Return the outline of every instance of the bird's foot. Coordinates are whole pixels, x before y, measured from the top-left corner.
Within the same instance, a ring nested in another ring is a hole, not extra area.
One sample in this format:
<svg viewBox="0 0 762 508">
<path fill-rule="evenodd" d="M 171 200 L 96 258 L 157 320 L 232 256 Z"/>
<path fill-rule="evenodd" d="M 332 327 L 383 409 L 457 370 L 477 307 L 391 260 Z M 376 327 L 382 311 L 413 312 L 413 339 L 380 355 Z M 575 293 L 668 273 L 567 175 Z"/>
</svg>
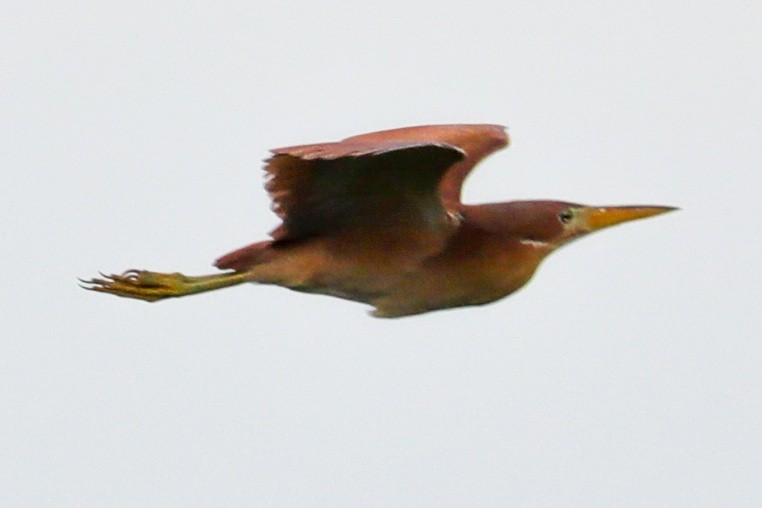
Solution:
<svg viewBox="0 0 762 508">
<path fill-rule="evenodd" d="M 114 295 L 122 297 L 133 298 L 151 302 L 165 298 L 181 296 L 190 293 L 192 279 L 180 273 L 160 273 L 141 270 L 129 270 L 119 275 L 114 274 L 108 275 L 100 274 L 102 278 L 94 278 L 87 280 L 80 279 L 81 286 L 85 289 Z"/>
</svg>

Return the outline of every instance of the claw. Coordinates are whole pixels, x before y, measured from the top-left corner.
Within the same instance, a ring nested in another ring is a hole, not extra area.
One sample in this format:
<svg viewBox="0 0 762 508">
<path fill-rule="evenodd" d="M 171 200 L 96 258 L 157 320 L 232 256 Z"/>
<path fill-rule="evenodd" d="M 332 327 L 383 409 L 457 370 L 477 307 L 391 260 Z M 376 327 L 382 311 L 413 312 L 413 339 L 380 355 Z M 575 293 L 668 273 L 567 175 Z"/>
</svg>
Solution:
<svg viewBox="0 0 762 508">
<path fill-rule="evenodd" d="M 120 275 L 114 274 L 105 275 L 101 274 L 105 277 L 110 281 L 115 282 L 121 282 L 125 280 L 125 278 Z"/>
</svg>

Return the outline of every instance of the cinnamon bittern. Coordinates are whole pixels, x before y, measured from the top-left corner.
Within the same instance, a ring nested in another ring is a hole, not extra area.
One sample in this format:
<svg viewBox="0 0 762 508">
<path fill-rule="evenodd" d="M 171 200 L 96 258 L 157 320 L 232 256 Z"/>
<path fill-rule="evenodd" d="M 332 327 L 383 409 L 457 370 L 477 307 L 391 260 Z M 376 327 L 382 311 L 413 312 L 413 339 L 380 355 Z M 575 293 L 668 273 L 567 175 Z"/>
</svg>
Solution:
<svg viewBox="0 0 762 508">
<path fill-rule="evenodd" d="M 504 128 L 496 125 L 435 125 L 396 129 L 355 136 L 339 142 L 274 149 L 266 164 L 266 186 L 281 224 L 270 234 L 271 239 L 255 243 L 220 257 L 214 265 L 228 272 L 202 276 L 134 270 L 84 281 L 85 289 L 149 301 L 194 294 L 247 282 L 278 285 L 299 291 L 317 293 L 367 303 L 374 307 L 374 317 L 401 317 L 439 309 L 490 303 L 511 294 L 528 282 L 543 259 L 557 248 L 588 233 L 628 221 L 662 214 L 675 208 L 663 206 L 590 206 L 558 201 L 521 201 L 475 205 L 461 203 L 461 186 L 477 162 L 510 142 Z"/>
</svg>

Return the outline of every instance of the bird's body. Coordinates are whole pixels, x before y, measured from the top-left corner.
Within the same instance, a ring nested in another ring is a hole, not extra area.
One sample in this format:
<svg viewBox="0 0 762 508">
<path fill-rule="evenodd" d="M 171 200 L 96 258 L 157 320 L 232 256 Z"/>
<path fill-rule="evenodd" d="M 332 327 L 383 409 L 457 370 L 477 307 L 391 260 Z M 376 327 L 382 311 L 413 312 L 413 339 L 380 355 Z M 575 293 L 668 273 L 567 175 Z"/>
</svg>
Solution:
<svg viewBox="0 0 762 508">
<path fill-rule="evenodd" d="M 460 201 L 460 190 L 465 177 L 482 158 L 509 143 L 503 127 L 491 125 L 444 125 L 405 128 L 356 136 L 337 143 L 298 146 L 273 150 L 273 156 L 267 161 L 268 189 L 282 224 L 271 233 L 272 239 L 241 248 L 217 260 L 216 267 L 233 272 L 197 277 L 132 270 L 124 274 L 88 281 L 88 289 L 151 301 L 205 291 L 248 281 L 282 286 L 299 291 L 323 294 L 371 304 L 377 317 L 397 317 L 446 308 L 484 304 L 500 299 L 526 284 L 546 255 L 569 240 L 606 226 L 669 211 L 669 207 L 591 207 L 556 201 L 525 201 L 467 206 Z"/>
<path fill-rule="evenodd" d="M 234 252 L 218 260 L 217 267 L 249 271 L 252 280 L 261 283 L 275 284 L 299 291 L 329 295 L 370 304 L 376 308 L 374 315 L 381 317 L 395 317 L 444 308 L 488 303 L 508 295 L 529 280 L 545 253 L 544 246 L 522 243 L 517 239 L 501 239 L 463 217 L 451 226 L 445 242 L 438 237 L 422 237 L 414 231 L 390 228 L 380 235 L 362 227 L 340 235 L 317 238 L 294 244 L 279 245 L 272 242 L 258 243 Z"/>
</svg>

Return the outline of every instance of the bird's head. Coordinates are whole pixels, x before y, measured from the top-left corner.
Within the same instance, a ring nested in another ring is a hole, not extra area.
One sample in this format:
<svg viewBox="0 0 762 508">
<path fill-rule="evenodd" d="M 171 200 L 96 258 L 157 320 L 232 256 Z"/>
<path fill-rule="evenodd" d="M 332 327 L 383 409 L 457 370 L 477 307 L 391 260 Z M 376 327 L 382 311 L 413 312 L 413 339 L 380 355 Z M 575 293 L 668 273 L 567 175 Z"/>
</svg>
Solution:
<svg viewBox="0 0 762 508">
<path fill-rule="evenodd" d="M 496 217 L 501 233 L 516 238 L 525 243 L 550 251 L 578 238 L 599 230 L 629 221 L 645 218 L 676 210 L 674 207 L 660 206 L 590 206 L 558 201 L 516 201 L 498 205 L 499 219 Z"/>
</svg>

